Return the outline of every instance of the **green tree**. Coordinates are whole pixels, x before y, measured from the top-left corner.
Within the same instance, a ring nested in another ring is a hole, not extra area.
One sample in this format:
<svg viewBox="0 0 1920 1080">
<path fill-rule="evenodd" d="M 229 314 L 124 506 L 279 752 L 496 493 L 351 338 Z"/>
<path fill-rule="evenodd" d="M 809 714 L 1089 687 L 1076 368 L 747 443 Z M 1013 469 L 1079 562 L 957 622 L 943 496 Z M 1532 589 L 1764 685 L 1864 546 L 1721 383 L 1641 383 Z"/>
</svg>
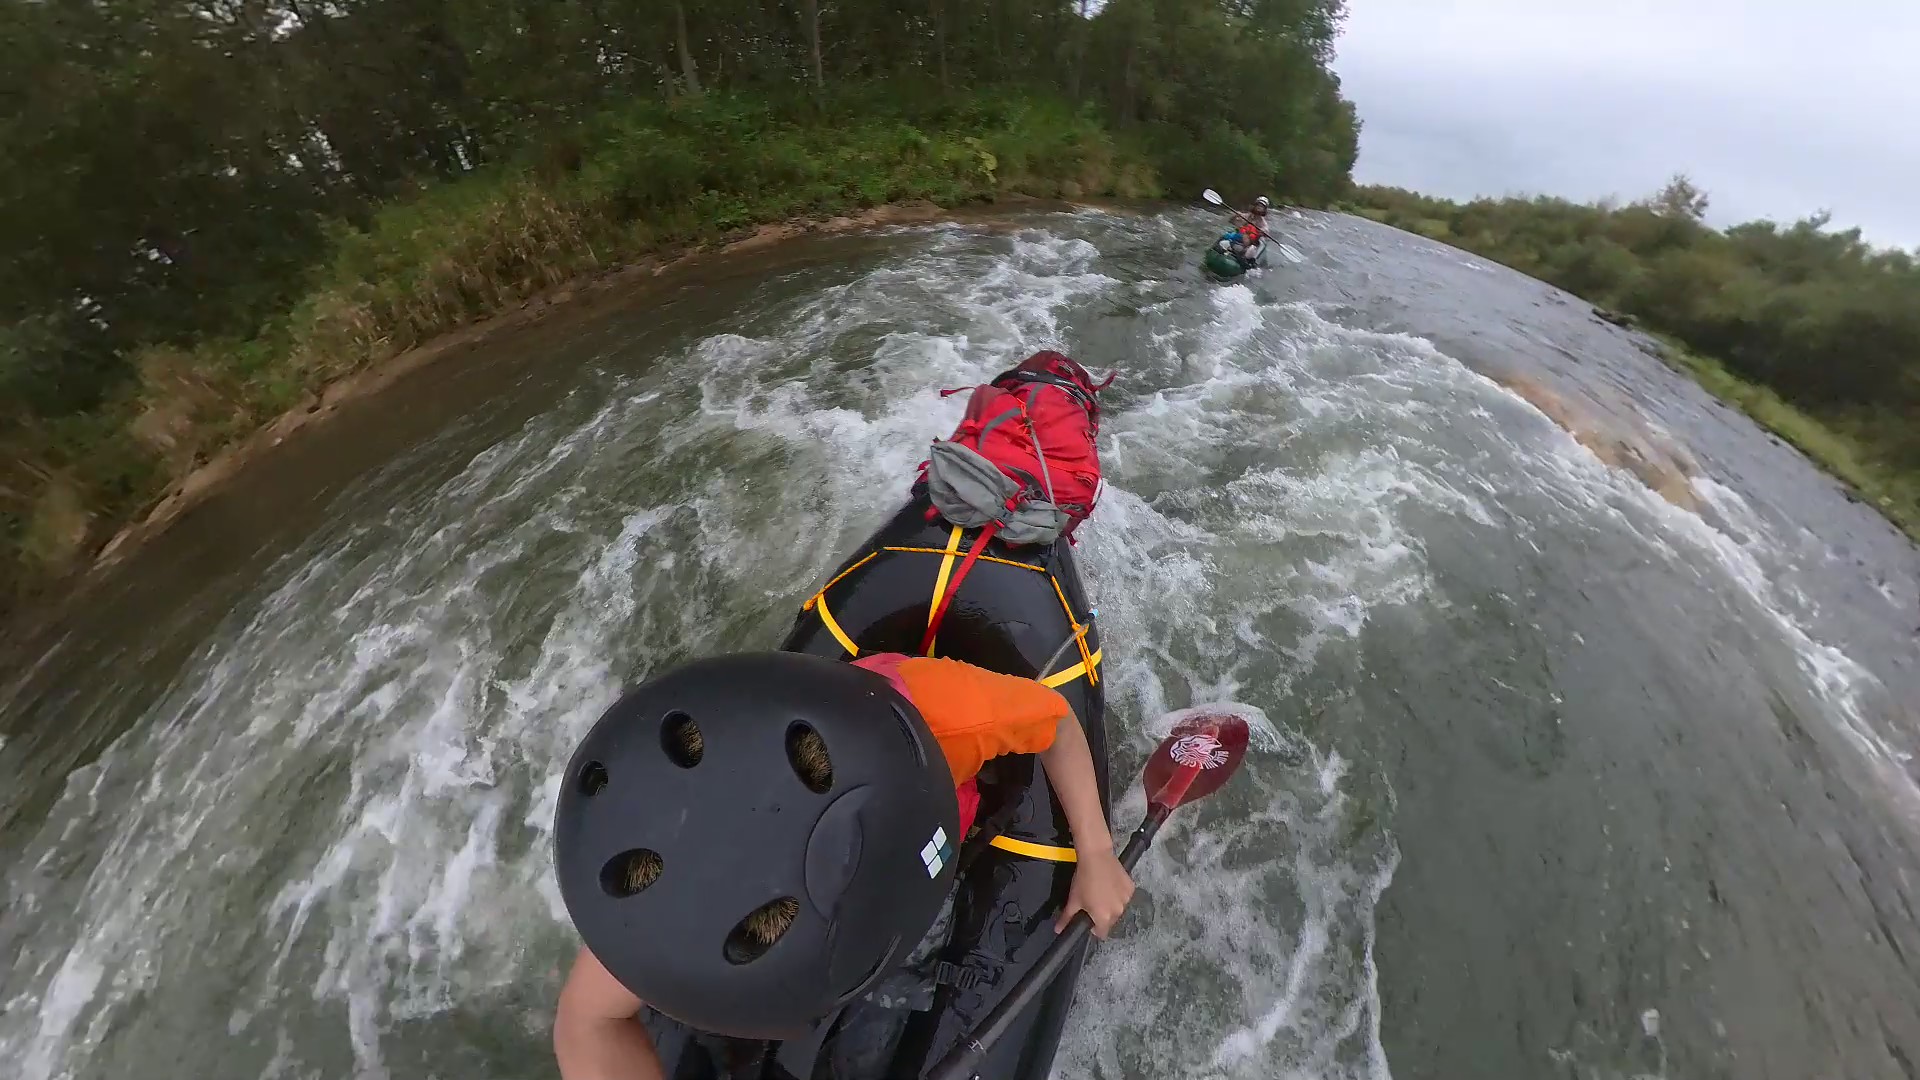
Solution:
<svg viewBox="0 0 1920 1080">
<path fill-rule="evenodd" d="M 1658 212 L 1671 217 L 1703 222 L 1709 205 L 1709 199 L 1706 193 L 1698 189 L 1685 174 L 1675 174 L 1668 184 L 1652 197 L 1650 206 Z"/>
</svg>

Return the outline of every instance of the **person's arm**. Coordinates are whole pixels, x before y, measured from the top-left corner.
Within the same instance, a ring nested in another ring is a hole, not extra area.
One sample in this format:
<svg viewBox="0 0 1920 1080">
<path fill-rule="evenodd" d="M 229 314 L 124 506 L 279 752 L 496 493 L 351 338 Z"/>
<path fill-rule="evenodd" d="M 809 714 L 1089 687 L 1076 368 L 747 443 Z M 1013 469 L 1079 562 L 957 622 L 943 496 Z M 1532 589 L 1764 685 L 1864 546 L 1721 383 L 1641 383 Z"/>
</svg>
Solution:
<svg viewBox="0 0 1920 1080">
<path fill-rule="evenodd" d="M 1056 929 L 1063 928 L 1075 914 L 1084 909 L 1093 921 L 1095 936 L 1104 939 L 1124 911 L 1135 888 L 1130 875 L 1118 860 L 1100 796 L 1098 780 L 1084 731 L 1071 711 L 1060 721 L 1052 745 L 1039 755 L 1055 796 L 1067 818 L 1078 860 L 1067 900 L 1056 922 Z"/>
<path fill-rule="evenodd" d="M 665 1080 L 664 1066 L 638 1014 L 644 1003 L 615 979 L 586 947 L 582 946 L 560 996 L 553 1029 L 554 1048 L 562 1080 Z"/>
<path fill-rule="evenodd" d="M 1029 679 L 997 673 L 952 659 L 910 658 L 900 661 L 899 673 L 924 711 L 937 704 L 929 716 L 957 784 L 975 775 L 983 762 L 1010 752 L 1037 754 L 1066 817 L 1077 853 L 1076 869 L 1060 924 L 1085 909 L 1102 938 L 1123 912 L 1133 890 L 1131 878 L 1118 861 L 1105 817 L 1096 771 L 1086 737 L 1067 700 L 1058 692 Z"/>
</svg>

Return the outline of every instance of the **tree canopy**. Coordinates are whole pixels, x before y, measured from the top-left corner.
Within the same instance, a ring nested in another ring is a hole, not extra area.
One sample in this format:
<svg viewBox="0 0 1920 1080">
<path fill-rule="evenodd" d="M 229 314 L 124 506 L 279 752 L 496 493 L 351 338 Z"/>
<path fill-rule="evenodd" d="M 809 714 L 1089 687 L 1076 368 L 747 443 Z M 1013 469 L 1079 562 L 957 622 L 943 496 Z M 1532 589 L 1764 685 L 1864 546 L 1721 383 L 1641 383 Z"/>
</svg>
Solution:
<svg viewBox="0 0 1920 1080">
<path fill-rule="evenodd" d="M 997 83 L 1041 86 L 1099 104 L 1117 123 L 1148 130 L 1177 164 L 1204 150 L 1212 164 L 1306 195 L 1333 193 L 1352 165 L 1357 125 L 1326 68 L 1341 0 L 1113 0 L 1089 20 L 1073 0 L 404 0 L 101 0 L 80 4 L 0 1 L 0 95 L 11 104 L 0 128 L 0 243 L 10 254 L 0 274 L 0 325 L 11 325 L 4 389 L 37 409 L 84 409 L 129 347 L 209 333 L 246 333 L 287 302 L 323 245 L 328 220 L 360 221 L 379 200 L 504 159 L 544 133 L 638 94 L 669 98 L 740 88 L 797 96 L 832 82 L 902 78 L 935 87 Z"/>
<path fill-rule="evenodd" d="M 1327 66 L 1344 0 L 1110 0 L 1096 11 L 1078 0 L 0 0 L 0 286 L 0 532 L 18 542 L 49 476 L 66 475 L 81 491 L 80 505 L 123 513 L 155 494 L 152 456 L 123 437 L 147 352 L 271 336 L 342 257 L 380 263 L 356 237 L 389 208 L 504 167 L 577 174 L 587 155 L 659 127 L 617 119 L 637 104 L 683 111 L 681 125 L 717 124 L 707 145 L 691 138 L 621 167 L 628 207 L 697 214 L 715 201 L 722 161 L 752 157 L 760 130 L 843 122 L 851 100 L 909 121 L 965 125 L 982 89 L 1061 103 L 1146 154 L 1167 189 L 1222 183 L 1308 202 L 1343 191 L 1355 155 L 1358 123 Z M 746 170 L 762 184 L 800 183 L 777 163 Z M 756 103 L 730 113 L 712 103 L 739 97 Z M 107 467 L 95 451 L 102 440 L 118 442 Z"/>
</svg>

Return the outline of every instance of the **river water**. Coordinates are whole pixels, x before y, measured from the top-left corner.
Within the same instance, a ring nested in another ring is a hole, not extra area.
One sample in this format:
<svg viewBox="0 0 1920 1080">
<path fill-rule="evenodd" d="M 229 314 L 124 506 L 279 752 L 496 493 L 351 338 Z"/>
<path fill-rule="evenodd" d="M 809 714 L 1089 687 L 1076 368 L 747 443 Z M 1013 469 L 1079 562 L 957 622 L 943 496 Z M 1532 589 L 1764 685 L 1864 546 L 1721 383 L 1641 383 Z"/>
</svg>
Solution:
<svg viewBox="0 0 1920 1080">
<path fill-rule="evenodd" d="M 979 381 L 1043 346 L 1119 372 L 1104 434 L 1109 489 L 1080 549 L 1107 643 L 1117 782 L 1132 776 L 1162 711 L 1231 697 L 1265 710 L 1265 738 L 1232 789 L 1168 826 L 1123 932 L 1091 963 L 1056 1071 L 1060 1077 L 1913 1077 L 1920 1055 L 1919 790 L 1909 756 L 1920 728 L 1920 555 L 1800 459 L 1663 367 L 1572 298 L 1468 255 L 1349 217 L 1294 216 L 1275 266 L 1228 287 L 1201 278 L 1195 248 L 1218 224 L 1191 210 L 1146 217 L 1085 210 L 816 240 L 676 272 L 627 299 L 495 338 L 296 438 L 115 573 L 61 626 L 15 645 L 0 697 L 0 1060 L 19 1077 L 502 1078 L 552 1075 L 545 1024 L 572 941 L 550 877 L 549 826 L 557 769 L 620 684 L 706 651 L 776 644 L 802 596 L 902 498 L 912 467 L 961 409 L 936 391 Z M 1522 381 L 1585 416 L 1679 450 L 1694 475 L 1664 499 L 1505 387 Z"/>
</svg>

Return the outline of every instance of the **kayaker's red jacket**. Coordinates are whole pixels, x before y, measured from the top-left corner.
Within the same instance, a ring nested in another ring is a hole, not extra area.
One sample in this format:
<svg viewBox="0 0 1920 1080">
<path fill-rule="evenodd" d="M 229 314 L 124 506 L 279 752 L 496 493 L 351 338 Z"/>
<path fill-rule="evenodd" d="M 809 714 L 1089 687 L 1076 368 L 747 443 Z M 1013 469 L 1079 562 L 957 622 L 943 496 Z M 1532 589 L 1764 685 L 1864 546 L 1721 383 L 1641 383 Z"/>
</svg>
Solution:
<svg viewBox="0 0 1920 1080">
<path fill-rule="evenodd" d="M 993 672 L 961 661 L 886 653 L 862 657 L 852 663 L 884 676 L 916 706 L 941 747 L 952 772 L 960 805 L 959 832 L 964 838 L 978 810 L 977 772 L 988 759 L 1007 754 L 1040 753 L 1051 747 L 1060 722 L 1073 714 L 1065 698 L 1057 691 L 1032 680 Z"/>
</svg>

